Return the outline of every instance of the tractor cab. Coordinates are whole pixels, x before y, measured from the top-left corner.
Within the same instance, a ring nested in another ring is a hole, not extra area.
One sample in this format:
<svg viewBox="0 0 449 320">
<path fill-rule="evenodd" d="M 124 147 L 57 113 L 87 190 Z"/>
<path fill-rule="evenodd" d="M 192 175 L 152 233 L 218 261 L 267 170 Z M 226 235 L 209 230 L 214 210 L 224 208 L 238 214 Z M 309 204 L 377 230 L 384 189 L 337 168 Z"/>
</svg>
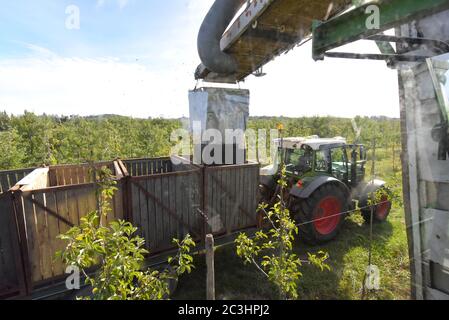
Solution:
<svg viewBox="0 0 449 320">
<path fill-rule="evenodd" d="M 304 178 L 304 176 L 327 175 L 334 177 L 349 186 L 355 186 L 365 178 L 366 150 L 363 145 L 348 145 L 345 139 L 341 137 L 326 139 L 320 138 L 316 136 L 305 138 L 287 138 L 275 140 L 278 152 L 276 162 L 276 166 L 282 159 L 285 164 L 288 177 Z M 267 170 L 262 169 L 262 175 Z"/>
</svg>

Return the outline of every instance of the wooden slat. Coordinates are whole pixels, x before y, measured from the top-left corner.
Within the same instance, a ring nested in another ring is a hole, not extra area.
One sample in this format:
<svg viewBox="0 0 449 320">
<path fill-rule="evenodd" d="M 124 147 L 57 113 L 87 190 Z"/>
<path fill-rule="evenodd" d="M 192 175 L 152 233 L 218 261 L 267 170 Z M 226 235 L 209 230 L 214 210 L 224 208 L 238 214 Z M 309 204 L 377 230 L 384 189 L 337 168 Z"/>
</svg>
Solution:
<svg viewBox="0 0 449 320">
<path fill-rule="evenodd" d="M 65 185 L 70 185 L 74 184 L 73 182 L 73 178 L 72 167 L 68 167 L 64 169 L 65 183 Z"/>
<path fill-rule="evenodd" d="M 154 162 L 151 160 L 149 160 L 148 163 L 148 175 L 150 175 L 154 173 Z"/>
<path fill-rule="evenodd" d="M 142 162 L 140 161 L 138 162 L 136 162 L 136 167 L 137 173 L 136 171 L 136 176 L 142 176 Z"/>
<path fill-rule="evenodd" d="M 81 221 L 81 218 L 85 217 L 86 215 L 89 211 L 89 207 L 87 199 L 88 190 L 85 188 L 81 189 L 76 190 L 76 194 L 77 198 L 76 201 L 78 213 L 79 221 Z"/>
<path fill-rule="evenodd" d="M 49 181 L 49 185 L 51 186 L 55 186 L 57 185 L 57 181 L 56 174 L 55 170 L 51 169 L 50 169 L 48 173 Z"/>
<path fill-rule="evenodd" d="M 174 203 L 175 211 L 178 215 L 180 219 L 180 220 L 184 221 L 188 226 L 188 222 L 186 222 L 185 217 L 186 216 L 185 211 L 187 208 L 183 206 L 183 198 L 184 198 L 186 194 L 182 189 L 183 177 L 177 177 L 174 179 L 175 187 L 175 199 Z M 178 222 L 176 226 L 176 230 L 177 238 L 179 239 L 183 238 L 186 234 L 188 230 L 185 230 L 185 228 L 181 222 Z"/>
<path fill-rule="evenodd" d="M 80 182 L 81 166 L 76 166 L 72 168 L 72 184 L 79 184 Z"/>
<path fill-rule="evenodd" d="M 217 192 L 213 192 L 214 186 L 214 177 L 216 180 L 216 177 L 217 171 L 213 171 L 210 173 L 211 177 L 211 181 L 210 188 L 212 196 L 211 206 L 211 210 L 209 212 L 209 216 L 208 214 L 209 219 L 217 219 L 216 215 L 220 215 L 220 207 L 219 209 L 220 200 L 222 193 Z M 209 227 L 210 229 L 210 224 Z"/>
<path fill-rule="evenodd" d="M 156 232 L 157 237 L 155 241 L 153 250 L 156 250 L 162 246 L 165 233 L 164 230 L 164 220 L 165 222 L 163 215 L 164 213 L 162 207 L 157 203 L 155 203 L 156 227 L 157 225 Z M 152 181 L 154 181 L 155 190 L 154 194 L 157 198 L 161 199 L 162 185 L 161 186 L 162 178 L 158 178 Z"/>
<path fill-rule="evenodd" d="M 252 179 L 255 179 L 254 172 L 254 171 L 251 167 L 250 169 L 248 169 L 246 175 L 244 171 L 243 173 L 244 177 L 243 182 L 241 186 L 242 189 L 244 194 L 246 195 L 246 199 L 242 199 L 242 206 L 244 210 L 248 212 L 248 214 L 252 215 L 251 209 L 252 205 L 250 204 L 253 202 L 252 195 L 254 195 L 253 187 L 253 183 Z M 244 223 L 243 227 L 245 227 L 251 224 L 252 222 L 249 216 L 245 214 L 241 214 L 244 218 Z"/>
<path fill-rule="evenodd" d="M 40 271 L 40 279 L 42 280 L 50 279 L 52 276 L 52 265 L 50 255 L 51 257 L 51 246 L 49 242 L 49 229 L 47 219 L 47 212 L 42 208 L 38 206 L 35 206 L 35 218 L 37 222 L 36 227 L 37 232 L 36 237 L 39 244 L 39 249 Z M 46 205 L 46 199 L 45 194 L 41 192 L 34 194 L 34 200 L 45 205 Z M 37 276 L 36 279 L 39 279 Z"/>
<path fill-rule="evenodd" d="M 228 177 L 228 179 L 224 185 L 223 184 L 224 189 L 222 192 L 226 193 L 228 199 L 231 205 L 230 204 L 229 210 L 229 214 L 232 216 L 233 224 L 231 231 L 235 230 L 239 224 L 239 219 L 240 213 L 239 215 L 238 205 L 235 200 L 233 192 L 234 189 L 235 191 L 235 172 L 236 168 L 231 170 L 226 170 L 226 173 Z"/>
<path fill-rule="evenodd" d="M 79 170 L 79 183 L 86 183 L 90 182 L 89 176 L 88 173 L 88 168 L 84 167 L 81 167 Z"/>
<path fill-rule="evenodd" d="M 233 181 L 234 187 L 233 196 L 235 200 L 235 204 L 234 209 L 238 217 L 238 228 L 246 226 L 247 221 L 246 216 L 239 208 L 243 206 L 242 205 L 241 197 L 244 192 L 244 191 L 240 182 L 241 175 L 243 174 L 243 169 L 239 168 L 233 171 Z"/>
<path fill-rule="evenodd" d="M 152 248 L 156 247 L 158 242 L 158 233 L 157 235 L 158 230 L 157 205 L 153 199 L 149 198 L 147 199 L 148 217 L 148 231 L 149 237 L 148 239 L 149 243 L 149 249 L 152 250 Z M 150 178 L 147 182 L 147 189 L 149 193 L 156 195 L 155 188 L 155 180 Z"/>
<path fill-rule="evenodd" d="M 140 192 L 139 199 L 140 214 L 141 222 L 142 236 L 146 241 L 146 247 L 148 250 L 150 249 L 149 244 L 150 235 L 149 234 L 149 215 L 148 204 L 148 200 L 146 196 Z M 141 182 L 141 184 L 148 192 L 148 180 L 146 181 Z"/>
<path fill-rule="evenodd" d="M 147 176 L 148 174 L 148 165 L 149 161 L 144 161 L 142 165 L 142 175 Z"/>
<path fill-rule="evenodd" d="M 132 184 L 132 189 L 131 187 L 132 194 L 133 204 L 132 202 L 133 220 L 134 226 L 138 228 L 139 232 L 139 235 L 143 236 L 142 222 L 142 214 L 140 206 L 141 200 L 141 193 L 137 186 L 134 184 Z"/>
<path fill-rule="evenodd" d="M 167 210 L 163 210 L 164 240 L 164 246 L 166 246 L 170 245 L 171 241 L 169 239 L 171 235 L 171 231 L 170 229 L 172 217 L 165 211 Z M 162 180 L 161 199 L 163 204 L 169 205 L 170 200 L 169 193 L 169 178 L 167 177 L 163 177 Z"/>
<path fill-rule="evenodd" d="M 257 222 L 256 213 L 258 205 L 259 205 L 258 201 L 259 189 L 260 171 L 258 166 L 254 166 L 256 167 L 253 167 L 253 177 L 252 194 L 253 196 L 251 200 L 247 202 L 252 204 L 248 211 L 252 213 L 253 213 L 253 218 L 251 224 L 256 226 Z"/>
<path fill-rule="evenodd" d="M 124 186 L 123 182 L 119 182 L 117 186 L 118 188 L 114 196 L 114 210 L 113 217 L 114 215 L 114 220 L 124 220 L 125 216 L 124 217 L 123 197 L 123 186 Z"/>
<path fill-rule="evenodd" d="M 164 168 L 163 160 L 159 159 L 160 160 L 157 160 L 158 169 L 158 173 L 165 173 Z"/>
<path fill-rule="evenodd" d="M 19 248 L 19 243 L 16 230 L 16 225 L 14 221 L 13 201 L 11 196 L 8 194 L 0 195 L 0 247 L 1 251 L 0 270 L 0 296 L 7 291 L 13 290 L 17 291 L 21 290 L 20 286 L 25 282 L 23 271 L 21 267 L 21 264 Z"/>
<path fill-rule="evenodd" d="M 67 232 L 70 228 L 68 225 L 52 216 L 48 215 L 50 230 L 50 239 L 52 246 L 52 256 L 51 256 L 53 263 L 53 275 L 54 277 L 63 275 L 65 270 L 64 266 L 60 258 L 55 258 L 56 252 L 65 250 L 65 244 L 63 240 L 58 239 L 58 236 Z M 52 197 L 51 203 L 47 199 L 47 205 L 50 210 L 55 210 L 61 216 L 71 222 L 68 210 L 67 203 L 67 191 L 53 192 L 54 198 Z"/>
<path fill-rule="evenodd" d="M 210 217 L 214 210 L 213 201 L 213 197 L 214 195 L 212 191 L 212 180 L 211 175 L 208 169 L 209 168 L 205 168 L 205 185 L 204 187 L 206 199 L 205 200 L 205 210 L 204 214 L 206 214 L 208 218 Z M 208 229 L 207 232 L 209 231 Z"/>
<path fill-rule="evenodd" d="M 131 171 L 130 171 L 132 176 L 137 176 L 137 164 L 136 162 L 132 162 L 131 165 Z"/>
<path fill-rule="evenodd" d="M 257 201 L 257 196 L 259 191 L 258 187 L 259 175 L 258 168 L 252 168 L 251 170 L 247 170 L 251 173 L 246 175 L 246 179 L 243 186 L 244 187 L 250 183 L 250 191 L 249 195 L 244 198 L 243 200 L 245 204 L 244 207 L 247 212 L 252 215 L 251 220 L 248 216 L 248 225 L 256 225 L 257 221 L 256 220 L 256 213 L 258 204 Z M 255 183 L 254 178 L 256 181 Z"/>
<path fill-rule="evenodd" d="M 17 182 L 21 180 L 25 175 L 24 172 L 11 172 L 8 176 L 9 183 L 9 187 L 8 189 L 12 188 L 13 186 L 17 184 Z"/>
<path fill-rule="evenodd" d="M 224 227 L 226 227 L 226 219 L 224 203 L 225 203 L 225 196 L 223 193 L 217 192 L 217 200 L 215 204 L 216 206 L 215 211 L 216 209 L 215 215 L 218 215 L 220 218 L 220 220 Z M 216 179 L 221 182 L 223 178 L 223 175 L 221 171 L 217 171 L 213 173 L 213 174 Z"/>
<path fill-rule="evenodd" d="M 69 220 L 75 225 L 79 225 L 80 223 L 79 213 L 78 208 L 78 191 L 76 190 L 67 190 L 67 204 Z"/>
<path fill-rule="evenodd" d="M 189 177 L 193 178 L 192 186 L 196 186 L 196 190 L 193 194 L 192 212 L 191 217 L 196 221 L 195 225 L 197 229 L 198 230 L 202 230 L 203 223 L 204 219 L 196 210 L 198 207 L 201 208 L 203 202 L 204 192 L 202 187 L 201 187 L 203 183 L 203 179 L 202 174 L 194 174 Z"/>
<path fill-rule="evenodd" d="M 228 189 L 229 196 L 233 204 L 231 209 L 236 218 L 236 223 L 234 227 L 233 231 L 237 230 L 242 225 L 243 221 L 242 217 L 243 213 L 241 211 L 239 207 L 239 203 L 237 200 L 237 195 L 236 191 L 239 186 L 238 185 L 238 174 L 239 168 L 235 168 L 237 169 L 231 170 L 229 171 L 230 179 L 229 184 L 227 187 L 227 191 Z M 238 189 L 239 193 L 243 191 Z"/>
<path fill-rule="evenodd" d="M 34 205 L 28 200 L 22 197 L 21 202 L 25 218 L 26 228 L 26 237 L 28 248 L 28 254 L 30 263 L 31 279 L 33 282 L 42 280 L 41 263 L 40 259 L 41 251 L 40 245 L 38 237 L 38 228 Z M 29 195 L 29 197 L 34 197 L 33 195 Z"/>
<path fill-rule="evenodd" d="M 172 176 L 168 178 L 169 182 L 169 192 L 168 196 L 169 202 L 169 207 L 172 212 L 174 212 L 175 216 L 176 217 L 170 217 L 170 231 L 171 237 L 170 241 L 171 241 L 175 238 L 178 238 L 178 225 L 183 222 L 182 221 L 182 216 L 180 216 L 178 211 L 176 209 L 176 181 L 177 177 L 176 176 Z"/>
<path fill-rule="evenodd" d="M 10 187 L 8 179 L 8 175 L 6 174 L 2 174 L 1 176 L 0 174 L 0 178 L 1 192 L 4 193 L 8 191 Z"/>
<path fill-rule="evenodd" d="M 214 171 L 213 174 L 214 179 L 212 183 L 212 192 L 216 193 L 220 201 L 217 206 L 217 210 L 221 220 L 223 224 L 223 230 L 217 230 L 217 232 L 226 232 L 230 231 L 226 224 L 230 221 L 230 208 L 233 204 L 227 192 L 220 187 L 223 185 L 227 185 L 229 180 L 228 172 L 224 171 Z"/>
<path fill-rule="evenodd" d="M 46 210 L 45 214 L 47 226 L 46 230 L 45 249 L 46 255 L 43 259 L 46 267 L 45 269 L 44 280 L 50 279 L 55 276 L 60 275 L 60 271 L 55 265 L 55 256 L 57 249 L 56 238 L 59 234 L 58 220 L 47 212 Z M 50 210 L 55 212 L 59 212 L 56 201 L 56 192 L 51 192 L 45 194 L 46 207 Z M 50 266 L 50 270 L 47 270 L 49 264 Z M 57 264 L 60 265 L 60 263 Z"/>
<path fill-rule="evenodd" d="M 193 207 L 191 199 L 192 197 L 192 191 L 195 187 L 195 185 L 192 185 L 192 176 L 184 176 L 179 178 L 179 180 L 181 183 L 182 196 L 181 197 L 181 206 L 183 209 L 183 219 L 189 227 L 184 229 L 185 233 L 190 233 L 190 229 L 195 227 L 193 223 L 195 221 L 191 217 L 193 209 L 191 208 Z"/>
<path fill-rule="evenodd" d="M 63 176 L 61 176 L 61 170 L 55 168 L 54 171 L 55 169 L 56 182 L 55 186 L 63 185 L 64 181 Z"/>
<path fill-rule="evenodd" d="M 98 210 L 98 204 L 96 194 L 96 186 L 91 186 L 87 188 L 86 197 L 87 197 L 87 203 L 88 205 L 87 210 L 81 215 L 86 216 L 88 213 Z M 80 201 L 86 201 L 85 199 L 80 199 Z"/>
</svg>

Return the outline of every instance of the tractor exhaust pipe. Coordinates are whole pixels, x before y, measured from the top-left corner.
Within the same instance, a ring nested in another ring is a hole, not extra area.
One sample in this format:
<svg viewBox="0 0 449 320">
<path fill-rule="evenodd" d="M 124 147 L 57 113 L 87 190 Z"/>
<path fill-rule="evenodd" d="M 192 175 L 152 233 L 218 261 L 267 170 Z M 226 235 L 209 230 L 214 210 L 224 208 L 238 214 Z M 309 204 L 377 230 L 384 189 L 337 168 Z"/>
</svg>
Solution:
<svg viewBox="0 0 449 320">
<path fill-rule="evenodd" d="M 202 63 L 208 70 L 218 74 L 229 75 L 235 73 L 237 69 L 237 62 L 232 56 L 223 52 L 220 47 L 220 41 L 224 32 L 238 11 L 247 0 L 215 0 L 215 1 L 205 18 L 200 28 L 197 45 L 198 45 L 198 52 Z"/>
</svg>

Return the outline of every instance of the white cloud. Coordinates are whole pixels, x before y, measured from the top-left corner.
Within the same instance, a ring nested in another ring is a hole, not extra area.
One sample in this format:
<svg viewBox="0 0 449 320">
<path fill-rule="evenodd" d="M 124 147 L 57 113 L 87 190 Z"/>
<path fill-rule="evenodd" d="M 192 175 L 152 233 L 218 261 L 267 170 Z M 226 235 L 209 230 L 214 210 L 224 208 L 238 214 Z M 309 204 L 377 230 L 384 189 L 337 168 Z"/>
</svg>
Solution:
<svg viewBox="0 0 449 320">
<path fill-rule="evenodd" d="M 116 59 L 71 59 L 55 58 L 53 59 L 25 59 L 4 61 L 0 62 L 0 110 L 5 108 L 8 112 L 21 113 L 26 110 L 38 113 L 57 114 L 78 114 L 82 115 L 99 114 L 119 114 L 139 117 L 156 116 L 162 115 L 172 117 L 183 113 L 178 101 L 179 97 L 185 98 L 185 90 L 173 90 L 173 83 L 169 75 L 156 74 L 139 64 L 122 63 Z"/>
<path fill-rule="evenodd" d="M 121 9 L 125 7 L 129 2 L 129 0 L 118 0 L 118 4 Z"/>
<path fill-rule="evenodd" d="M 120 9 L 122 9 L 128 5 L 129 1 L 130 0 L 97 0 L 97 7 L 101 7 L 105 5 L 107 2 L 111 2 L 112 1 L 116 2 Z"/>
<path fill-rule="evenodd" d="M 187 91 L 193 87 L 193 69 L 196 61 L 188 57 L 183 58 L 191 62 L 184 64 L 182 58 L 172 67 L 156 71 L 137 63 L 125 63 L 115 58 L 80 59 L 74 58 L 62 58 L 54 56 L 0 61 L 0 110 L 5 109 L 9 112 L 22 113 L 25 109 L 39 113 L 62 114 L 79 114 L 84 115 L 110 113 L 140 117 L 156 116 L 177 117 L 188 114 Z M 376 115 L 399 116 L 397 77 L 396 72 L 387 68 L 384 62 L 341 60 L 328 59 L 320 62 L 312 62 L 310 47 L 305 46 L 277 59 L 264 68 L 268 75 L 262 78 L 251 77 L 241 86 L 251 89 L 251 115 L 293 116 L 330 115 L 348 117 L 359 115 Z"/>
<path fill-rule="evenodd" d="M 44 47 L 39 46 L 34 44 L 23 42 L 17 41 L 15 42 L 21 45 L 27 49 L 34 55 L 41 56 L 39 57 L 46 58 L 54 58 L 58 56 L 57 54 L 50 50 Z"/>
<path fill-rule="evenodd" d="M 313 62 L 311 43 L 305 45 L 277 58 L 263 69 L 268 74 L 262 78 L 249 77 L 245 85 L 252 91 L 251 110 L 253 114 L 294 116 L 329 115 L 348 117 L 352 117 L 356 115 L 383 115 L 393 117 L 399 117 L 399 105 L 398 78 L 396 70 L 389 69 L 383 61 L 337 59 L 327 58 L 323 61 Z M 356 52 L 376 52 L 377 49 L 374 44 L 367 42 L 360 42 L 340 49 L 341 51 Z"/>
</svg>

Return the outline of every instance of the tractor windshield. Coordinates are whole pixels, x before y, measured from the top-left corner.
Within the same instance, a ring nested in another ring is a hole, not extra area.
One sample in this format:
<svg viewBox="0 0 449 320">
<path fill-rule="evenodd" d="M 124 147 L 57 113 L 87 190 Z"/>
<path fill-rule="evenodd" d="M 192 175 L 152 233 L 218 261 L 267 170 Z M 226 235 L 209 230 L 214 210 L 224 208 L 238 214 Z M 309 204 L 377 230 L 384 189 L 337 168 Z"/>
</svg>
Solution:
<svg viewBox="0 0 449 320">
<path fill-rule="evenodd" d="M 311 170 L 312 168 L 313 154 L 313 150 L 307 146 L 303 146 L 299 149 L 287 149 L 285 159 L 286 168 L 287 172 L 291 174 L 298 175 L 303 174 Z"/>
</svg>

